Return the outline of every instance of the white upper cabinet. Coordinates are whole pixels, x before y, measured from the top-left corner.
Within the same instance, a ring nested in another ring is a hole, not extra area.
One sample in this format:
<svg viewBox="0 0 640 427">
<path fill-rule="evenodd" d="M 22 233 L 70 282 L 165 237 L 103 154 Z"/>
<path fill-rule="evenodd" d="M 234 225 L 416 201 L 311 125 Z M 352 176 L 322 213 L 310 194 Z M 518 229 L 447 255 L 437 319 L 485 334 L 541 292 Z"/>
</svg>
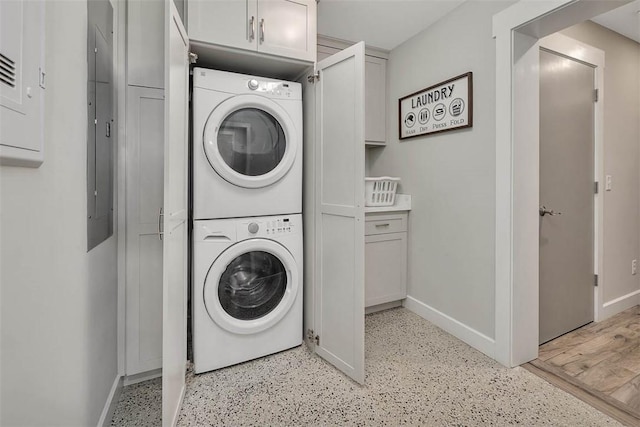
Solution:
<svg viewBox="0 0 640 427">
<path fill-rule="evenodd" d="M 191 0 L 187 4 L 188 13 L 189 35 L 190 39 L 195 41 L 251 51 L 311 62 L 316 60 L 316 0 L 219 0 L 215 1 Z"/>
<path fill-rule="evenodd" d="M 365 145 L 372 146 L 382 146 L 386 144 L 386 68 L 387 59 L 383 58 L 377 50 L 373 49 L 367 49 L 365 56 Z M 327 43 L 331 46 L 319 44 L 317 48 L 317 60 L 320 61 L 338 52 L 344 48 L 344 44 L 333 40 L 328 41 L 323 39 L 318 43 Z"/>
<path fill-rule="evenodd" d="M 244 49 L 256 50 L 257 0 L 221 0 L 217 1 L 195 0 L 189 0 L 187 4 L 188 14 L 188 33 L 190 39 L 203 42 Z"/>
<path fill-rule="evenodd" d="M 294 1 L 284 0 L 267 0 L 258 2 L 258 51 L 271 54 L 311 61 L 315 61 L 316 53 L 316 0 L 298 0 Z"/>
<path fill-rule="evenodd" d="M 365 101 L 365 143 L 369 145 L 382 145 L 386 143 L 386 64 L 387 60 L 375 56 L 365 55 Z"/>
</svg>

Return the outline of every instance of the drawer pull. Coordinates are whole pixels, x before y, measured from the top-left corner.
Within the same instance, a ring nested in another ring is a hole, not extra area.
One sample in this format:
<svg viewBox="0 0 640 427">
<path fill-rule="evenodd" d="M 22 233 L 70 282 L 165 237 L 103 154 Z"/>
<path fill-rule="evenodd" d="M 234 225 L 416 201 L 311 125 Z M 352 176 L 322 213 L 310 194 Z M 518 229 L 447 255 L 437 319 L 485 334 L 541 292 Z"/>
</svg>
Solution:
<svg viewBox="0 0 640 427">
<path fill-rule="evenodd" d="M 375 224 L 375 227 L 379 228 L 383 227 L 387 227 L 390 226 L 390 223 L 386 223 L 382 224 Z"/>
</svg>

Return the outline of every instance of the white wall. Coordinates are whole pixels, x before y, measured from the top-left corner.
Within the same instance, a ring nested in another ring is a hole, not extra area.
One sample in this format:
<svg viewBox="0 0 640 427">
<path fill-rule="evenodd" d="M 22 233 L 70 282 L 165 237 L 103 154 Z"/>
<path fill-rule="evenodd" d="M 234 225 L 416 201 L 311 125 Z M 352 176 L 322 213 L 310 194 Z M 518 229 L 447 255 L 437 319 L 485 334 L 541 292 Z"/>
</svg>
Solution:
<svg viewBox="0 0 640 427">
<path fill-rule="evenodd" d="M 116 234 L 87 254 L 86 213 L 86 83 L 87 3 L 80 1 L 48 1 L 47 5 L 46 52 L 47 75 L 45 141 L 45 161 L 39 169 L 0 167 L 0 249 L 1 271 L 0 275 L 1 353 L 0 425 L 50 425 L 77 426 L 96 425 L 110 390 L 117 376 L 116 331 L 117 315 Z"/>
<path fill-rule="evenodd" d="M 605 54 L 604 87 L 604 173 L 612 176 L 612 191 L 604 191 L 604 261 L 603 283 L 604 304 L 640 290 L 640 275 L 631 276 L 631 261 L 640 257 L 640 97 L 635 94 L 640 94 L 640 44 L 593 22 L 587 21 L 562 31 L 562 34 L 603 50 Z"/>
<path fill-rule="evenodd" d="M 492 16 L 510 5 L 507 1 L 466 2 L 423 32 L 391 51 L 387 68 L 388 90 L 388 146 L 378 151 L 370 149 L 371 174 L 402 177 L 400 192 L 413 195 L 409 226 L 409 254 L 408 295 L 445 315 L 450 320 L 489 338 L 494 338 L 495 283 L 494 256 L 495 204 L 495 48 L 492 32 Z M 468 71 L 473 71 L 474 121 L 473 128 L 406 140 L 398 142 L 398 98 Z"/>
</svg>

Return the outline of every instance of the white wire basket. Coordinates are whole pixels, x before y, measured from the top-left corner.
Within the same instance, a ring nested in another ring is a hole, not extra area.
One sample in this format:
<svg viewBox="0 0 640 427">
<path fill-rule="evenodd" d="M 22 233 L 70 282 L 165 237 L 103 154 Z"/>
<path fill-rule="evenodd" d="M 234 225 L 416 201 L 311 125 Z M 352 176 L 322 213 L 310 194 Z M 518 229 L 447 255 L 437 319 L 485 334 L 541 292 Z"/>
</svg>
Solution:
<svg viewBox="0 0 640 427">
<path fill-rule="evenodd" d="M 390 206 L 394 205 L 397 186 L 400 181 L 400 178 L 394 177 L 365 177 L 365 206 Z"/>
</svg>

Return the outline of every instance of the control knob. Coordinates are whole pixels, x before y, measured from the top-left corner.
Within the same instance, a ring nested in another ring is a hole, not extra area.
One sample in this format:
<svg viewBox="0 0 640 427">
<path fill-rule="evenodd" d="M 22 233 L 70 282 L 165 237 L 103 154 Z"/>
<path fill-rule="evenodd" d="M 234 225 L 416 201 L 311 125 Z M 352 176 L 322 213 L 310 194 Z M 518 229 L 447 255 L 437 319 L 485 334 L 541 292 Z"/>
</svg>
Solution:
<svg viewBox="0 0 640 427">
<path fill-rule="evenodd" d="M 248 87 L 250 90 L 254 90 L 258 89 L 259 85 L 258 81 L 256 79 L 252 79 L 248 81 Z"/>
<path fill-rule="evenodd" d="M 253 234 L 257 233 L 259 229 L 259 225 L 257 223 L 253 222 L 248 225 L 248 231 Z"/>
</svg>

